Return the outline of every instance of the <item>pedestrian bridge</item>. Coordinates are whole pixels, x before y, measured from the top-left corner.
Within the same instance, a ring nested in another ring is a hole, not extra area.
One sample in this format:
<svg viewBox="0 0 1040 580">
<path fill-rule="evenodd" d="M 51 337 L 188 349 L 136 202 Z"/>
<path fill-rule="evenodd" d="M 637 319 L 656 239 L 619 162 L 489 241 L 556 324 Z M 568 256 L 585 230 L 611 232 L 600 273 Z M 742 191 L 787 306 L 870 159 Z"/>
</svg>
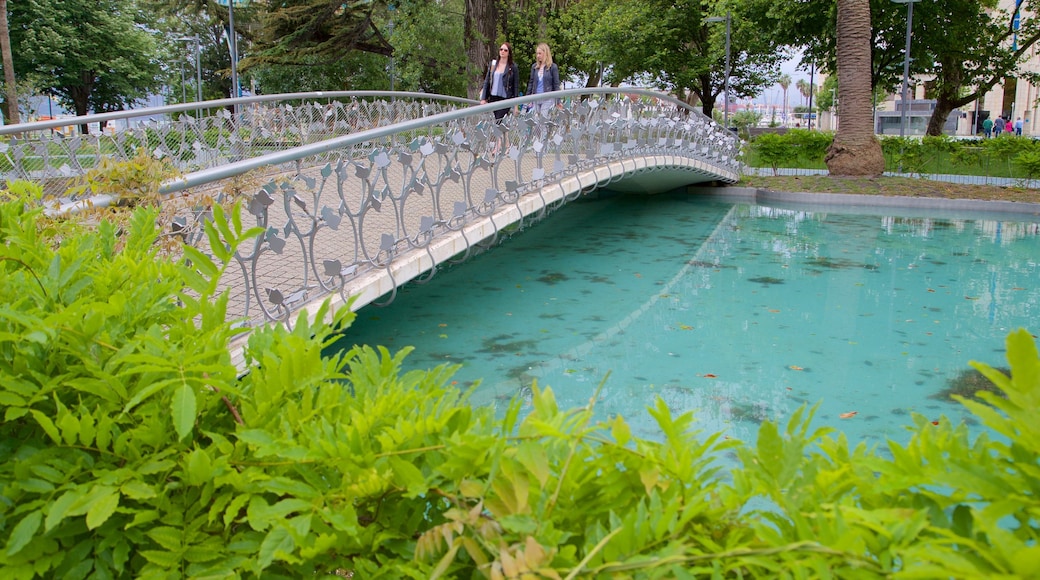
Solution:
<svg viewBox="0 0 1040 580">
<path fill-rule="evenodd" d="M 75 198 L 63 192 L 104 159 L 128 160 L 138 155 L 165 160 L 179 175 L 162 183 L 164 230 L 207 252 L 209 242 L 200 225 L 213 217 L 213 204 L 237 208 L 244 226 L 260 226 L 265 232 L 237 253 L 222 282 L 230 291 L 229 315 L 250 326 L 275 321 L 289 325 L 299 310 L 314 309 L 327 297 L 336 305 L 389 304 L 404 283 L 425 281 L 440 268 L 481 252 L 570 201 L 599 189 L 650 194 L 704 182 L 735 183 L 740 177 L 738 138 L 680 100 L 651 90 L 595 88 L 559 91 L 561 106 L 545 116 L 523 111 L 534 95 L 482 106 L 466 99 L 417 93 L 354 92 L 277 95 L 213 101 L 4 127 L 0 132 L 12 137 L 0 146 L 6 179 L 25 178 L 43 182 L 58 200 L 52 212 L 73 212 L 117 202 L 117 195 L 100 191 Z M 492 112 L 506 105 L 517 111 L 496 124 Z M 93 128 L 87 136 L 66 130 L 72 123 Z"/>
</svg>

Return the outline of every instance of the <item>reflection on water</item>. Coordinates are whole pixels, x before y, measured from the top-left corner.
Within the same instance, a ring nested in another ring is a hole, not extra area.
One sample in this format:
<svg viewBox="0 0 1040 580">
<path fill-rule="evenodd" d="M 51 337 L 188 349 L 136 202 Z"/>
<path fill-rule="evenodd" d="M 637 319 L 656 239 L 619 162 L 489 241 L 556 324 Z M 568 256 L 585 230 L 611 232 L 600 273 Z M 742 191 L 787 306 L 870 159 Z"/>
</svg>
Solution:
<svg viewBox="0 0 1040 580">
<path fill-rule="evenodd" d="M 417 347 L 408 360 L 411 369 L 447 363 L 462 365 L 456 377 L 460 388 L 481 381 L 473 396 L 475 404 L 501 405 L 514 396 L 529 397 L 532 382 L 552 388 L 563 408 L 584 405 L 609 373 L 596 408 L 602 417 L 623 414 L 642 437 L 657 436 L 645 408 L 658 396 L 675 412 L 695 411 L 703 430 L 750 440 L 764 419 L 786 419 L 800 404 L 819 405 L 816 423 L 834 425 L 855 441 L 905 440 L 911 413 L 963 420 L 961 408 L 938 394 L 974 360 L 1004 367 L 1004 339 L 1010 330 L 1040 321 L 1040 224 L 1027 221 L 938 217 L 900 217 L 895 210 L 848 210 L 755 206 L 677 193 L 650 197 L 617 197 L 573 203 L 494 250 L 434 277 L 427 285 L 404 288 L 390 308 L 365 307 L 343 342 Z"/>
</svg>

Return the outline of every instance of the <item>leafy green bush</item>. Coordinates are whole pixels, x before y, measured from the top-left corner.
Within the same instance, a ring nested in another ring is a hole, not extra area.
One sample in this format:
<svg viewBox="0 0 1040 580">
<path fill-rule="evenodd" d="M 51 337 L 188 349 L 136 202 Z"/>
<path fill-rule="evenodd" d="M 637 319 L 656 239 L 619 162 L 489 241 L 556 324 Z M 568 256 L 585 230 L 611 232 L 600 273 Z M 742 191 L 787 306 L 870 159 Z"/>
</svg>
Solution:
<svg viewBox="0 0 1040 580">
<path fill-rule="evenodd" d="M 766 133 L 757 136 L 749 144 L 749 163 L 756 165 L 767 165 L 775 169 L 781 166 L 792 167 L 823 167 L 826 152 L 833 140 L 833 134 L 799 129 L 791 129 L 782 134 Z"/>
<path fill-rule="evenodd" d="M 1014 164 L 1023 170 L 1027 178 L 1031 179 L 1035 179 L 1040 176 L 1040 150 L 1020 152 L 1013 160 Z"/>
<path fill-rule="evenodd" d="M 773 133 L 765 133 L 756 138 L 753 145 L 753 149 L 760 163 L 764 163 L 773 169 L 774 175 L 778 175 L 778 168 L 786 161 L 792 157 L 792 151 L 787 140 L 780 135 Z"/>
<path fill-rule="evenodd" d="M 519 578 L 616 577 L 1035 577 L 1040 571 L 1040 424 L 1033 416 L 1040 403 L 1040 361 L 1033 338 L 1022 329 L 1007 338 L 1011 378 L 977 365 L 1008 397 L 984 393 L 966 405 L 1001 438 L 969 438 L 966 426 L 915 418 L 915 435 L 908 445 L 890 444 L 892 460 L 811 427 L 811 412 L 797 411 L 785 428 L 763 423 L 756 446 L 697 433 L 692 415 L 673 416 L 662 400 L 650 410 L 662 433 L 658 441 L 634 438 L 622 417 L 593 424 L 592 408 L 558 410 L 551 391 L 534 385 L 528 410 L 516 399 L 500 420 L 488 408 L 475 408 L 450 384 L 452 367 L 400 373 L 406 353 L 364 346 L 333 354 L 324 351 L 349 328 L 353 315 L 347 308 L 252 332 L 241 371 L 233 365 L 227 347 L 234 325 L 225 319 L 227 296 L 215 290 L 237 247 L 263 232 L 226 219 L 219 205 L 208 229 L 213 257 L 189 248 L 177 264 L 156 254 L 155 208 L 139 208 L 126 228 L 102 223 L 92 232 L 61 221 L 38 232 L 39 211 L 24 199 L 0 204 L 0 408 L 5 419 L 0 427 L 0 524 L 4 578 L 461 577 Z M 731 451 L 739 462 L 723 470 L 718 458 Z"/>
</svg>

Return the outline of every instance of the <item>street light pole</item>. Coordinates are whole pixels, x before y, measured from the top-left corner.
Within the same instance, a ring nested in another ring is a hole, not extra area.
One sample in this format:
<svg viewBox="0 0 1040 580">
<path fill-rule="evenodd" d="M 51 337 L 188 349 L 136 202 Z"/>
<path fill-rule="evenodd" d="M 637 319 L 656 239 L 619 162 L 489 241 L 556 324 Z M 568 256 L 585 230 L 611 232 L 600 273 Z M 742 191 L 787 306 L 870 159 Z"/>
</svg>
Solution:
<svg viewBox="0 0 1040 580">
<path fill-rule="evenodd" d="M 198 34 L 193 35 L 194 43 L 194 51 L 196 71 L 196 102 L 202 102 L 202 79 L 201 66 L 200 43 L 200 39 Z"/>
<path fill-rule="evenodd" d="M 729 84 L 731 73 L 731 11 L 727 10 L 726 17 L 710 17 L 704 20 L 709 23 L 720 22 L 725 22 L 725 52 L 726 56 L 725 61 L 724 98 L 724 125 L 728 130 L 729 97 Z"/>
<path fill-rule="evenodd" d="M 910 62 L 910 56 L 912 32 L 913 4 L 921 0 L 892 0 L 894 3 L 907 5 L 907 22 L 903 78 L 902 87 L 902 105 L 900 129 L 900 138 L 905 137 L 906 127 L 909 109 L 908 92 L 908 82 Z"/>
<path fill-rule="evenodd" d="M 184 62 L 183 55 L 179 55 L 181 56 L 180 61 L 181 82 L 182 94 L 182 99 L 181 103 L 186 103 L 186 80 Z"/>
<path fill-rule="evenodd" d="M 201 89 L 201 77 L 200 46 L 199 37 L 197 34 L 191 37 L 176 37 L 172 39 L 181 42 L 193 42 L 193 54 L 195 63 L 196 98 L 196 102 L 202 102 Z M 187 102 L 186 97 L 186 81 L 184 67 L 182 58 L 181 65 L 182 97 L 182 102 Z"/>
<path fill-rule="evenodd" d="M 237 48 L 237 40 L 234 25 L 233 6 L 236 0 L 228 0 L 229 16 L 229 44 L 231 60 L 231 64 L 232 98 L 238 98 L 240 95 L 240 90 L 237 66 L 238 55 Z M 238 106 L 235 104 L 235 111 L 238 112 Z"/>
</svg>

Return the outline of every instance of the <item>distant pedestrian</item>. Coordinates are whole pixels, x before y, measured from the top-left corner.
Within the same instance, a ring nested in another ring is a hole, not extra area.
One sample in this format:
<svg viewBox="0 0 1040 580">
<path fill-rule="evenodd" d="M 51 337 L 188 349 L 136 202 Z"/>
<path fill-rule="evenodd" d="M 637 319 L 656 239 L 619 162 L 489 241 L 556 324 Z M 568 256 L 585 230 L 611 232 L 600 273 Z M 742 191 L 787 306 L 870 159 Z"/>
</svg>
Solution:
<svg viewBox="0 0 1040 580">
<path fill-rule="evenodd" d="M 1014 131 L 1014 127 L 1013 123 L 1010 119 L 1010 118 L 1006 121 L 1005 128 L 1005 132 L 1007 132 L 1010 136 Z"/>
<path fill-rule="evenodd" d="M 994 124 L 993 120 L 987 117 L 982 123 L 983 132 L 985 138 L 991 138 Z"/>
<path fill-rule="evenodd" d="M 994 121 L 993 129 L 994 137 L 999 137 L 1005 126 L 1005 122 L 1002 117 L 998 116 Z"/>
<path fill-rule="evenodd" d="M 1018 137 L 1022 135 L 1023 124 L 1022 117 L 1017 117 L 1014 126 L 1015 133 Z"/>
</svg>

